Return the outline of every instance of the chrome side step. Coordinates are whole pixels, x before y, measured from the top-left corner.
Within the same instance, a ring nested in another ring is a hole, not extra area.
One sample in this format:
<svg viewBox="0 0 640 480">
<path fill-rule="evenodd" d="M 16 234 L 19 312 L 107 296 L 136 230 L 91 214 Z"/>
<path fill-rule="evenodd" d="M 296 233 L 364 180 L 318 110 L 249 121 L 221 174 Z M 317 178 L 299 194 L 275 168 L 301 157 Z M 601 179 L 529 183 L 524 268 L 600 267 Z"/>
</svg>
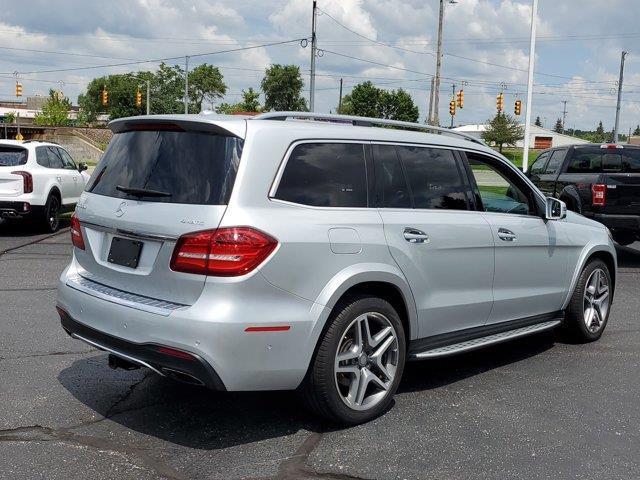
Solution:
<svg viewBox="0 0 640 480">
<path fill-rule="evenodd" d="M 535 324 L 503 332 L 469 340 L 454 344 L 427 350 L 412 354 L 409 358 L 416 359 L 424 359 L 441 357 L 469 351 L 536 333 L 552 329 L 560 325 L 562 321 L 558 319 Z"/>
</svg>

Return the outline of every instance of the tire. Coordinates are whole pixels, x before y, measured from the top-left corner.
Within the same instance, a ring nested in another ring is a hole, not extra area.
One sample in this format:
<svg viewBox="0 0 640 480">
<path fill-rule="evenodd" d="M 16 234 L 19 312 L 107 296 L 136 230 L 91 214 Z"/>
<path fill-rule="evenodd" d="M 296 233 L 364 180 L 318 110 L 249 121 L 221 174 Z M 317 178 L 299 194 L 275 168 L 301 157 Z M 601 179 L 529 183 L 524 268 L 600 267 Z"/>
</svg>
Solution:
<svg viewBox="0 0 640 480">
<path fill-rule="evenodd" d="M 59 215 L 60 217 L 60 199 L 56 195 L 50 194 L 44 207 L 41 215 L 40 224 L 43 229 L 48 233 L 53 233 L 58 230 L 60 222 Z"/>
<path fill-rule="evenodd" d="M 311 410 L 333 422 L 350 425 L 366 422 L 382 414 L 390 405 L 400 382 L 406 358 L 406 344 L 404 328 L 397 313 L 390 303 L 379 298 L 367 296 L 354 296 L 339 304 L 328 321 L 328 326 L 320 342 L 301 390 L 305 402 Z M 358 344 L 357 337 L 358 330 L 362 341 Z M 339 352 L 343 360 L 337 360 Z"/>
<path fill-rule="evenodd" d="M 581 343 L 585 343 L 599 340 L 607 324 L 610 310 L 612 295 L 612 285 L 610 272 L 606 264 L 602 260 L 594 259 L 587 264 L 581 273 L 566 313 L 563 328 L 569 339 Z"/>
<path fill-rule="evenodd" d="M 631 244 L 635 242 L 636 238 L 634 234 L 629 232 L 613 232 L 613 238 L 616 243 L 622 246 L 626 246 Z"/>
</svg>

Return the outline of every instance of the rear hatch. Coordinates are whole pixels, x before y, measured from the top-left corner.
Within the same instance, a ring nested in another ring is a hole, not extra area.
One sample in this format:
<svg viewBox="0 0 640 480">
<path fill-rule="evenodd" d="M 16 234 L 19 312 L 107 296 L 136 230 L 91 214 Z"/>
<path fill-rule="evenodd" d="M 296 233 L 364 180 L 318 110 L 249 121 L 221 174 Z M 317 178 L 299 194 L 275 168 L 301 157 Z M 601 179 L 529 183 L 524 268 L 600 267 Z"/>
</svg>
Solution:
<svg viewBox="0 0 640 480">
<path fill-rule="evenodd" d="M 143 120 L 131 119 L 110 124 L 115 134 L 99 164 L 94 171 L 76 211 L 82 227 L 86 250 L 75 249 L 75 254 L 83 276 L 116 289 L 135 294 L 186 305 L 194 303 L 202 292 L 206 276 L 173 272 L 169 267 L 177 237 L 186 233 L 217 228 L 224 214 L 234 183 L 242 152 L 244 131 L 233 133 L 211 122 Z"/>
<path fill-rule="evenodd" d="M 640 148 L 618 145 L 616 149 L 611 148 L 603 149 L 602 164 L 602 169 L 606 191 L 606 203 L 600 212 L 609 214 L 628 215 L 640 215 Z"/>
<path fill-rule="evenodd" d="M 28 151 L 24 148 L 17 146 L 0 145 L 0 197 L 6 197 L 17 196 L 23 194 L 23 176 L 11 173 L 19 169 L 27 163 Z"/>
</svg>

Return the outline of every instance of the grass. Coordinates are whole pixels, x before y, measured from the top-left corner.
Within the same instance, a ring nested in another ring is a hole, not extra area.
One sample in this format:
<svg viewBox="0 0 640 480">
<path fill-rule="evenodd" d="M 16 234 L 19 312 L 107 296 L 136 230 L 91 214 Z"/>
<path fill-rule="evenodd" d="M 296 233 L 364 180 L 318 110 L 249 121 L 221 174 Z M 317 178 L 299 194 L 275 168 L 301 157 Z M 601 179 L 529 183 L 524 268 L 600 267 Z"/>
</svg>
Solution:
<svg viewBox="0 0 640 480">
<path fill-rule="evenodd" d="M 509 188 L 508 186 L 492 186 L 480 185 L 479 188 L 480 192 L 487 192 L 502 196 L 507 197 L 507 193 Z"/>
<path fill-rule="evenodd" d="M 522 169 L 523 155 L 523 148 L 504 148 L 502 154 L 508 159 L 517 167 Z M 529 166 L 538 155 L 538 150 L 529 149 Z"/>
</svg>

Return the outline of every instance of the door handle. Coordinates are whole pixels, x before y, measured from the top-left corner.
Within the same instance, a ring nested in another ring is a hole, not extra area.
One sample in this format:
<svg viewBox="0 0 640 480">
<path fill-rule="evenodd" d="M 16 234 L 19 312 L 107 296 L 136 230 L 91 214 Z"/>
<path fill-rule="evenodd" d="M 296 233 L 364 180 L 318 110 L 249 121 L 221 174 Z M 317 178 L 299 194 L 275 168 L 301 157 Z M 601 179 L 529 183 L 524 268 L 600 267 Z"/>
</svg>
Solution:
<svg viewBox="0 0 640 480">
<path fill-rule="evenodd" d="M 425 233 L 420 230 L 410 227 L 406 227 L 403 232 L 404 239 L 411 243 L 429 243 L 429 236 Z"/>
<path fill-rule="evenodd" d="M 505 228 L 499 228 L 497 234 L 500 239 L 504 241 L 511 242 L 515 241 L 517 239 L 517 235 L 515 234 L 511 231 Z"/>
</svg>

